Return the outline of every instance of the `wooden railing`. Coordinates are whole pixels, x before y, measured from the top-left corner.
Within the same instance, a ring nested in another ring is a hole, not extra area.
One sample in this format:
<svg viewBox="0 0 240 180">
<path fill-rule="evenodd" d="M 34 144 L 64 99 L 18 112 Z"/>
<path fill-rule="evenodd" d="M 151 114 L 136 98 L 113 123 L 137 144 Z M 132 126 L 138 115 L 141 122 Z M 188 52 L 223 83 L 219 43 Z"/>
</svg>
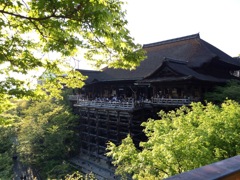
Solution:
<svg viewBox="0 0 240 180">
<path fill-rule="evenodd" d="M 71 101 L 77 101 L 79 99 L 79 95 L 68 95 L 68 99 Z"/>
<path fill-rule="evenodd" d="M 163 98 L 153 98 L 151 103 L 153 104 L 162 105 L 174 105 L 178 106 L 187 105 L 191 103 L 192 101 L 189 99 L 179 99 Z"/>
<path fill-rule="evenodd" d="M 186 98 L 182 99 L 163 98 L 152 98 L 151 100 L 143 101 L 135 101 L 132 99 L 131 98 L 123 101 L 115 101 L 97 100 L 91 100 L 79 98 L 81 97 L 77 95 L 69 95 L 69 100 L 73 101 L 77 101 L 76 102 L 75 106 L 79 106 L 83 107 L 84 106 L 95 107 L 114 108 L 124 108 L 126 109 L 133 108 L 141 106 L 145 104 L 151 105 L 158 105 L 165 106 L 163 105 L 170 106 L 179 106 L 191 104 L 190 103 L 194 101 Z"/>
<path fill-rule="evenodd" d="M 132 100 L 122 102 L 114 101 L 113 102 L 109 101 L 101 101 L 91 100 L 93 101 L 85 100 L 78 100 L 76 104 L 75 105 L 75 106 L 84 107 L 93 107 L 108 108 L 112 109 L 113 108 L 130 109 L 134 108 L 135 106 L 134 101 Z"/>
</svg>

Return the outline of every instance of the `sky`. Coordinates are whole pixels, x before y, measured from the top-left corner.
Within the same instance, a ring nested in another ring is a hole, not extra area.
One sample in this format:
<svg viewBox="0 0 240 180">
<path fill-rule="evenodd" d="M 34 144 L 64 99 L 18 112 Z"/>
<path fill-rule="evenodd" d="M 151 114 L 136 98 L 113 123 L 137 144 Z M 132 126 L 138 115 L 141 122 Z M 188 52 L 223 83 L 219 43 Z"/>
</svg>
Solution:
<svg viewBox="0 0 240 180">
<path fill-rule="evenodd" d="M 142 44 L 146 44 L 180 37 L 200 33 L 200 38 L 206 41 L 233 57 L 240 55 L 240 0 L 125 0 L 128 2 L 124 7 L 127 11 L 126 19 L 128 20 L 128 24 L 127 28 L 130 30 L 132 38 L 133 36 L 136 43 Z"/>
</svg>

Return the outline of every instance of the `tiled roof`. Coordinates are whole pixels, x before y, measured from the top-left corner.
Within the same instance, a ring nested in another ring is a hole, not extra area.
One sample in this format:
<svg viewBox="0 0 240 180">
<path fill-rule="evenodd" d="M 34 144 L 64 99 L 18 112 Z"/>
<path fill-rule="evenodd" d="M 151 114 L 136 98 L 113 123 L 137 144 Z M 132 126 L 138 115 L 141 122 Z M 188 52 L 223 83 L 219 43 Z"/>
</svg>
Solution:
<svg viewBox="0 0 240 180">
<path fill-rule="evenodd" d="M 199 34 L 194 34 L 192 35 L 186 36 L 172 39 L 158 42 L 147 44 L 143 45 L 143 48 L 146 48 L 156 46 L 163 45 L 175 42 L 187 40 L 191 39 L 200 38 Z"/>
<path fill-rule="evenodd" d="M 100 75 L 101 77 L 101 71 L 89 70 L 88 70 L 76 69 L 81 72 L 81 74 L 88 77 L 85 81 L 86 84 L 93 83 L 91 82 L 98 81 L 99 77 Z"/>
<path fill-rule="evenodd" d="M 214 59 L 222 63 L 223 68 L 236 69 L 240 69 L 240 61 L 238 61 L 200 38 L 199 34 L 192 35 L 169 40 L 148 44 L 144 45 L 143 48 L 146 52 L 147 58 L 143 61 L 141 63 L 135 70 L 128 70 L 108 68 L 104 68 L 101 73 L 98 73 L 96 78 L 100 81 L 108 81 L 131 80 L 140 80 L 145 78 L 156 71 L 162 65 L 164 58 L 175 59 L 179 61 L 187 62 L 187 67 L 194 69 L 201 68 L 204 64 L 208 64 Z"/>
</svg>

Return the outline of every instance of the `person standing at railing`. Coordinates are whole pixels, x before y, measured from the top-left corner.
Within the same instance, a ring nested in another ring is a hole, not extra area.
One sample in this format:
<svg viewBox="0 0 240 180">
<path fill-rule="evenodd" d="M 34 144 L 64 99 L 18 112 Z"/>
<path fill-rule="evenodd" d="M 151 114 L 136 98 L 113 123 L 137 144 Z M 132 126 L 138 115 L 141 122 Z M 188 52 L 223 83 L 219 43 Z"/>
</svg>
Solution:
<svg viewBox="0 0 240 180">
<path fill-rule="evenodd" d="M 112 98 L 112 101 L 116 102 L 117 100 L 117 98 L 115 94 Z"/>
</svg>

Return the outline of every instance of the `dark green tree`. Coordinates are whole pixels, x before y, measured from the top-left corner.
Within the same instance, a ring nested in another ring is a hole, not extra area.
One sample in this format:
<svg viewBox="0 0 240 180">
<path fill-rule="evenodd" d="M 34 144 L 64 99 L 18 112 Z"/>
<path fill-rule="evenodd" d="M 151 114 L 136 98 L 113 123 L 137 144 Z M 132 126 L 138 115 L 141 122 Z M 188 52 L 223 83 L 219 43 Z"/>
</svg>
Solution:
<svg viewBox="0 0 240 180">
<path fill-rule="evenodd" d="M 6 179 L 11 178 L 13 174 L 12 170 L 13 166 L 13 162 L 12 158 L 13 154 L 13 131 L 12 127 L 0 126 L 0 177 L 4 179 Z"/>
<path fill-rule="evenodd" d="M 16 128 L 14 125 L 14 124 L 18 118 L 17 116 L 12 115 L 12 113 L 10 112 L 0 113 L 0 179 L 8 179 L 12 177 L 13 175 L 13 160 L 12 158 L 14 154 L 15 156 L 16 137 Z"/>
<path fill-rule="evenodd" d="M 219 86 L 215 87 L 215 89 L 211 92 L 206 93 L 204 98 L 209 102 L 214 102 L 212 103 L 220 104 L 226 100 L 226 99 L 230 99 L 235 101 L 240 102 L 240 81 L 234 80 L 231 81 L 227 83 L 227 84 L 223 86 Z"/>
<path fill-rule="evenodd" d="M 19 154 L 22 162 L 35 167 L 40 171 L 43 178 L 59 178 L 64 177 L 65 173 L 69 167 L 66 162 L 68 158 L 74 155 L 78 152 L 78 137 L 75 131 L 78 125 L 77 116 L 72 115 L 68 107 L 60 104 L 53 100 L 47 100 L 40 102 L 32 102 L 30 106 L 22 112 L 21 119 L 19 123 L 18 138 L 19 144 L 17 148 Z"/>
</svg>

